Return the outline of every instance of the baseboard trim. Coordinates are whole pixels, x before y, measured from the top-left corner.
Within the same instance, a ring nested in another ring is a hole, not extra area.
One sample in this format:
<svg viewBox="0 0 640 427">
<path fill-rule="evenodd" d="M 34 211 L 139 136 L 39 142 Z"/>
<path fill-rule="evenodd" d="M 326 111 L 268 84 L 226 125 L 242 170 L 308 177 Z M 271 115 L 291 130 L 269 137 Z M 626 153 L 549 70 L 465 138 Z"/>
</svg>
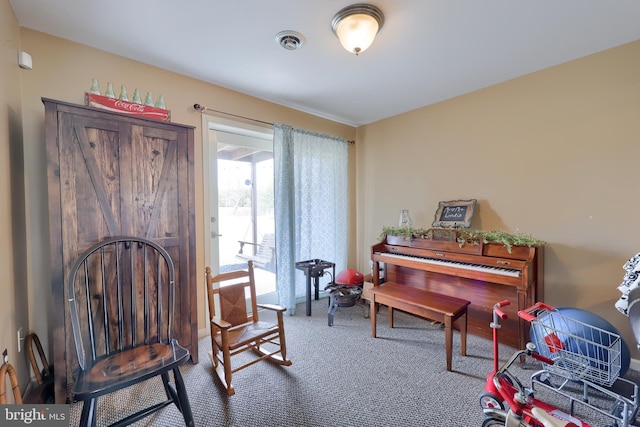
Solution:
<svg viewBox="0 0 640 427">
<path fill-rule="evenodd" d="M 632 358 L 630 360 L 630 364 L 629 368 L 635 371 L 640 371 L 640 360 Z"/>
</svg>

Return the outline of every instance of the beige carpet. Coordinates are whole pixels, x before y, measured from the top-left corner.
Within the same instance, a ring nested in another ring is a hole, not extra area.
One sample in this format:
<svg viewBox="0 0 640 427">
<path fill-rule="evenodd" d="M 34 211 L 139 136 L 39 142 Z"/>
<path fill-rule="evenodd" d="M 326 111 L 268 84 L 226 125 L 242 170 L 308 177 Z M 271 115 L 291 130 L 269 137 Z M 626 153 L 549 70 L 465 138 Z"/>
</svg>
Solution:
<svg viewBox="0 0 640 427">
<path fill-rule="evenodd" d="M 389 330 L 385 308 L 378 315 L 378 339 L 371 338 L 370 319 L 366 318 L 364 304 L 336 310 L 333 327 L 328 326 L 326 298 L 313 302 L 313 316 L 306 317 L 304 305 L 298 307 L 296 317 L 284 316 L 289 356 L 293 362 L 293 366 L 283 367 L 262 362 L 234 374 L 235 396 L 228 397 L 215 379 L 207 353 L 211 346 L 208 338 L 200 341 L 200 364 L 183 366 L 183 372 L 197 426 L 235 426 L 242 427 L 265 426 L 412 426 L 461 427 L 480 426 L 484 418 L 478 399 L 483 390 L 486 376 L 493 368 L 492 342 L 469 335 L 467 357 L 460 356 L 459 333 L 454 334 L 453 373 L 445 370 L 444 332 L 439 325 L 401 313 L 396 316 L 396 328 Z M 98 426 L 107 425 L 157 396 L 163 397 L 163 390 L 159 381 L 154 380 L 116 395 L 103 398 L 98 405 Z M 172 406 L 136 424 L 140 426 L 184 426 L 181 414 Z M 540 368 L 536 363 L 515 368 L 519 378 L 527 385 L 530 375 Z M 81 404 L 73 404 L 71 410 L 71 425 L 78 425 Z M 505 361 L 514 349 L 501 346 L 501 360 Z M 638 378 L 638 373 L 630 372 L 633 378 Z M 268 319 L 267 315 L 260 314 L 262 320 Z"/>
</svg>

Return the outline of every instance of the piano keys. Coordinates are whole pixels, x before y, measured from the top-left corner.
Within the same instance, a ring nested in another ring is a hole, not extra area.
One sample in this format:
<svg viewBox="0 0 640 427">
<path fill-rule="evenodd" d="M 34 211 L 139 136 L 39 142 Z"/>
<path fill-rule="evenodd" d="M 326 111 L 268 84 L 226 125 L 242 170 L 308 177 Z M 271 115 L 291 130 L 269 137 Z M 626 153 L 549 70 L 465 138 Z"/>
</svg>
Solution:
<svg viewBox="0 0 640 427">
<path fill-rule="evenodd" d="M 373 262 L 373 277 L 374 285 L 380 285 L 380 268 L 383 263 L 386 280 L 468 300 L 472 303 L 468 306 L 468 333 L 491 339 L 492 331 L 489 325 L 492 319 L 492 308 L 495 303 L 507 299 L 512 303 L 505 310 L 509 318 L 503 322 L 501 330 L 501 342 L 515 348 L 523 348 L 529 340 L 529 325 L 517 316 L 517 311 L 525 308 L 543 299 L 543 278 L 544 272 L 543 247 L 514 247 L 510 254 L 502 244 L 481 244 L 476 248 L 461 247 L 454 241 L 431 241 L 426 245 L 421 245 L 411 241 L 391 244 L 386 240 L 371 247 L 371 258 Z"/>
<path fill-rule="evenodd" d="M 520 269 L 508 268 L 491 266 L 487 266 L 482 264 L 462 262 L 455 260 L 430 258 L 413 255 L 406 255 L 388 252 L 384 256 L 398 258 L 397 265 L 401 265 L 412 266 L 412 262 L 431 264 L 433 271 L 446 271 L 452 268 L 468 271 L 471 278 L 476 277 L 474 272 L 492 274 L 520 278 L 521 274 Z M 465 271 L 460 271 L 459 275 L 464 275 Z M 406 260 L 405 264 L 400 260 Z M 438 266 L 444 267 L 439 269 Z"/>
</svg>

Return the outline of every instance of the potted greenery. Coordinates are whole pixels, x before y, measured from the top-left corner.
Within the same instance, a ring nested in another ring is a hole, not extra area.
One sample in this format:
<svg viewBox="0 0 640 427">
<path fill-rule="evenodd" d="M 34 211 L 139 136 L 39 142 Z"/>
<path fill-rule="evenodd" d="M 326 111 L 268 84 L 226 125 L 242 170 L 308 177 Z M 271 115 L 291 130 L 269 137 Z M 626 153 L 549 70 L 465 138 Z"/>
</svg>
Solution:
<svg viewBox="0 0 640 427">
<path fill-rule="evenodd" d="M 528 235 L 520 233 L 512 234 L 498 230 L 486 231 L 439 228 L 426 229 L 407 227 L 383 227 L 382 232 L 379 237 L 380 242 L 384 240 L 389 244 L 414 247 L 427 249 L 434 248 L 445 250 L 449 246 L 451 251 L 470 253 L 471 254 L 524 258 L 532 246 L 545 246 L 545 242 Z"/>
<path fill-rule="evenodd" d="M 405 227 L 384 227 L 379 239 L 380 241 L 385 240 L 389 244 L 403 246 L 408 246 L 423 249 L 434 249 L 474 254 L 481 254 L 482 250 L 481 240 L 474 238 L 467 237 L 462 245 L 458 241 L 458 237 L 461 231 L 456 229 L 440 228 L 434 228 L 428 229 Z M 475 244 L 472 243 L 473 238 L 477 240 Z"/>
<path fill-rule="evenodd" d="M 418 236 L 424 230 L 411 227 L 390 227 L 384 226 L 378 240 L 381 241 L 387 238 L 387 243 L 394 244 L 405 244 L 410 241 L 414 236 Z"/>
<path fill-rule="evenodd" d="M 539 247 L 544 246 L 547 242 L 534 238 L 533 236 L 519 232 L 514 234 L 499 230 L 483 231 L 476 230 L 472 231 L 468 231 L 458 237 L 459 244 L 465 244 L 469 241 L 474 242 L 471 244 L 477 244 L 476 242 L 481 241 L 483 245 L 483 255 L 501 256 L 518 258 L 518 259 L 526 257 L 531 247 Z"/>
</svg>

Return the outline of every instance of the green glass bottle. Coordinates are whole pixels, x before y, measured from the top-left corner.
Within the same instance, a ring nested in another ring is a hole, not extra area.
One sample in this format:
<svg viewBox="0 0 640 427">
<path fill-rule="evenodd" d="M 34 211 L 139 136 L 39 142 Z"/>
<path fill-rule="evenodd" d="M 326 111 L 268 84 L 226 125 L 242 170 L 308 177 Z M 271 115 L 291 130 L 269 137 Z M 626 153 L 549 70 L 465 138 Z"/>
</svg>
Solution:
<svg viewBox="0 0 640 427">
<path fill-rule="evenodd" d="M 154 106 L 153 97 L 152 93 L 151 92 L 147 92 L 146 97 L 144 103 L 144 105 L 150 106 Z"/>
<path fill-rule="evenodd" d="M 107 85 L 107 89 L 104 96 L 110 98 L 115 99 L 115 94 L 113 90 L 113 86 L 111 82 L 108 82 Z"/>
<path fill-rule="evenodd" d="M 155 107 L 163 109 L 166 109 L 166 107 L 163 94 L 162 96 L 161 94 L 156 102 Z"/>
<path fill-rule="evenodd" d="M 92 79 L 92 83 L 91 87 L 89 91 L 90 94 L 100 95 L 100 89 L 98 81 L 96 78 Z"/>
<path fill-rule="evenodd" d="M 126 88 L 125 86 L 121 86 L 121 90 L 120 94 L 119 99 L 123 101 L 129 101 L 129 100 Z"/>
<path fill-rule="evenodd" d="M 139 89 L 135 89 L 132 101 L 133 103 L 142 104 L 142 100 L 141 98 Z"/>
</svg>

